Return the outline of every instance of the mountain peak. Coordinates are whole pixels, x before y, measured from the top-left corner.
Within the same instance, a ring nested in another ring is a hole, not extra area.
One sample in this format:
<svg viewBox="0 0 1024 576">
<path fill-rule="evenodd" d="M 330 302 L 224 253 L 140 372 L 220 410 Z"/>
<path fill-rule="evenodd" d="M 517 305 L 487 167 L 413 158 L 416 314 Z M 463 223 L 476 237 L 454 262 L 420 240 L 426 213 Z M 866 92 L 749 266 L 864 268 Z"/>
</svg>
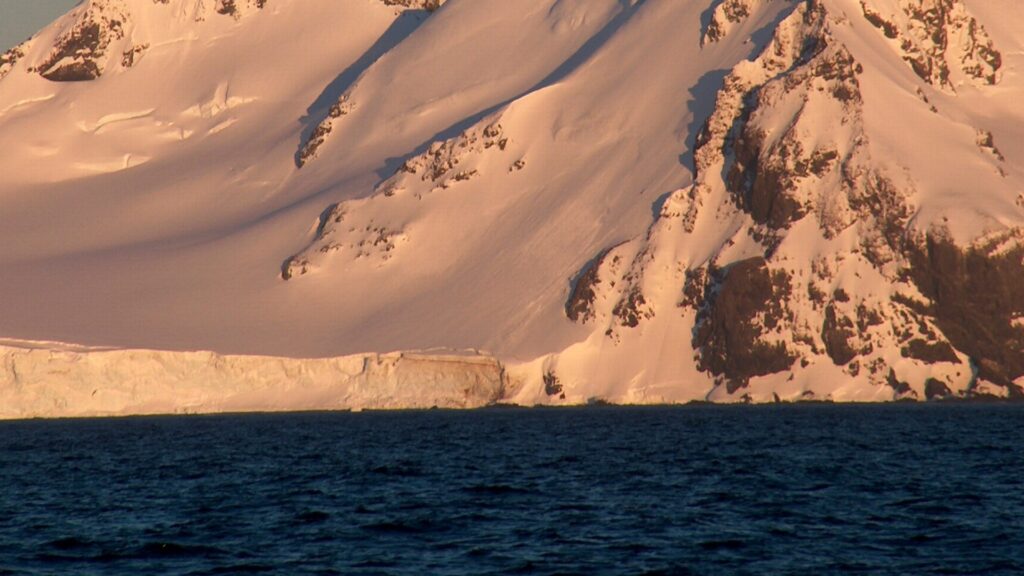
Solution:
<svg viewBox="0 0 1024 576">
<path fill-rule="evenodd" d="M 0 311 L 9 337 L 108 345 L 305 357 L 432 349 L 486 349 L 508 364 L 507 399 L 527 403 L 586 402 L 590 397 L 625 402 L 919 399 L 1024 394 L 1024 297 L 1016 281 L 1024 272 L 1024 121 L 1019 104 L 1023 23 L 1011 0 L 742 0 L 659 2 L 608 0 L 452 0 L 350 0 L 91 0 L 0 58 L 0 265 Z"/>
</svg>

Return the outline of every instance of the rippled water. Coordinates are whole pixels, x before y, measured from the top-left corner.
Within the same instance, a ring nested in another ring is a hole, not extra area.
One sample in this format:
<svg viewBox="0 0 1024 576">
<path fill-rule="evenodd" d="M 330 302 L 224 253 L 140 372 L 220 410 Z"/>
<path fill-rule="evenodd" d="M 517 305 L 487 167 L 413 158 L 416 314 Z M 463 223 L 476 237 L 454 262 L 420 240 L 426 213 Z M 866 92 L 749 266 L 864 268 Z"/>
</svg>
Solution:
<svg viewBox="0 0 1024 576">
<path fill-rule="evenodd" d="M 180 417 L 0 423 L 0 574 L 612 574 L 1024 574 L 1024 407 L 1007 405 L 913 405 L 867 406 L 791 405 L 752 407 L 606 408 Z"/>
</svg>

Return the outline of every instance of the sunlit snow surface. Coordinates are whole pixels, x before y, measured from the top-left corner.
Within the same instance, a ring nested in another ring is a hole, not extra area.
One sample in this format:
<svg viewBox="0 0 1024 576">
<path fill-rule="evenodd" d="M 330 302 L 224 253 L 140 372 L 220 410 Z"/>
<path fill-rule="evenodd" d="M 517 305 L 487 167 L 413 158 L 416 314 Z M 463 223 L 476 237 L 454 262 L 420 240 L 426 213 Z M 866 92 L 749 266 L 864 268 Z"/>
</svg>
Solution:
<svg viewBox="0 0 1024 576">
<path fill-rule="evenodd" d="M 713 231 L 658 240 L 658 214 L 694 181 L 694 141 L 730 71 L 759 54 L 799 2 L 746 0 L 748 14 L 707 41 L 712 4 L 702 1 L 550 0 L 451 0 L 435 12 L 386 5 L 379 0 L 268 0 L 262 8 L 241 1 L 235 14 L 222 14 L 213 0 L 90 0 L 49 26 L 20 48 L 21 56 L 0 70 L 0 335 L 30 341 L 59 341 L 91 346 L 342 360 L 309 361 L 226 356 L 243 372 L 338 369 L 381 351 L 482 349 L 497 359 L 515 382 L 501 393 L 514 402 L 667 402 L 731 398 L 693 359 L 693 315 L 674 313 L 683 266 L 748 257 L 754 248 L 733 238 L 749 221 L 719 212 Z M 1024 222 L 1017 195 L 1024 191 L 1020 12 L 1013 0 L 965 1 L 1003 55 L 998 85 L 980 85 L 953 73 L 950 85 L 928 88 L 926 105 L 914 89 L 920 82 L 895 45 L 865 19 L 856 0 L 827 0 L 833 33 L 861 62 L 864 109 L 858 125 L 871 138 L 869 155 L 914 187 L 915 226 L 926 231 L 939 222 L 961 244 Z M 227 370 L 202 381 L 185 376 L 202 353 L 25 351 L 22 341 L 2 350 L 6 361 L 48 367 L 97 362 L 117 391 L 141 369 L 163 392 L 89 401 L 93 412 L 131 411 L 151 400 L 163 410 L 188 410 L 191 403 L 159 403 L 185 386 L 212 407 L 234 408 L 225 389 L 261 390 L 266 381 L 243 384 Z M 572 323 L 565 315 L 566 300 L 586 263 L 611 248 L 631 259 L 647 250 L 653 255 L 641 277 L 658 317 L 610 338 L 606 325 Z M 795 380 L 779 375 L 750 381 L 749 400 L 800 399 L 813 386 L 818 399 L 892 400 L 893 391 L 851 378 L 836 365 L 813 364 Z M 100 77 L 88 82 L 52 82 L 42 76 L 82 56 L 54 60 L 54 48 L 85 16 L 119 22 L 94 60 Z M 797 225 L 780 249 L 783 256 L 809 260 L 851 239 L 824 239 L 817 228 Z M 801 125 L 806 143 L 841 137 L 833 108 L 808 106 Z M 900 376 L 916 381 L 935 374 L 965 383 L 971 369 L 922 372 L 909 364 Z M 870 269 L 849 269 L 866 275 L 862 288 L 888 296 L 888 285 Z M 245 406 L 309 407 L 320 400 L 290 403 L 273 394 Z M 979 130 L 990 132 L 1002 159 L 978 145 Z M 556 370 L 566 398 L 542 381 Z M 889 0 L 871 3 L 888 14 L 899 9 Z M 20 376 L 6 375 L 3 386 L 18 386 Z M 318 127 L 330 128 L 315 148 Z M 345 406 L 334 390 L 329 405 Z"/>
</svg>

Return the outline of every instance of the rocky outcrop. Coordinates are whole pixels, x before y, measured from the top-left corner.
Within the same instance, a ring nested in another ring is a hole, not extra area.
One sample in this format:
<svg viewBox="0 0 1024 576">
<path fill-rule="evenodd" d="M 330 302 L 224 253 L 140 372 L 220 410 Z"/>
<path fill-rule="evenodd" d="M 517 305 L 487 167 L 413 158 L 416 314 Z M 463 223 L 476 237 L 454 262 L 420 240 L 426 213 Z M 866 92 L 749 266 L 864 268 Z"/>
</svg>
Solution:
<svg viewBox="0 0 1024 576">
<path fill-rule="evenodd" d="M 431 144 L 425 153 L 407 160 L 398 170 L 399 175 L 408 175 L 409 178 L 418 177 L 421 182 L 429 183 L 434 190 L 446 189 L 457 183 L 472 179 L 479 173 L 473 168 L 462 169 L 459 165 L 469 156 L 481 154 L 491 151 L 504 152 L 508 146 L 509 140 L 504 134 L 501 124 L 496 122 L 479 129 L 465 132 L 456 138 Z M 403 181 L 405 178 L 390 179 L 381 187 L 385 194 L 392 195 L 404 189 Z"/>
<path fill-rule="evenodd" d="M 356 110 L 357 105 L 352 96 L 355 85 L 353 85 L 339 97 L 337 101 L 331 105 L 326 116 L 318 122 L 308 137 L 302 143 L 295 158 L 296 167 L 302 168 L 317 157 L 337 125 L 343 118 Z M 444 4 L 446 0 L 380 0 L 384 5 L 396 7 L 400 10 L 422 10 L 430 13 L 436 11 Z"/>
<path fill-rule="evenodd" d="M 892 398 L 934 399 L 972 396 L 979 387 L 1001 386 L 1011 395 L 1021 394 L 1015 382 L 1024 375 L 1024 295 L 1012 279 L 1024 275 L 1024 230 L 1004 230 L 968 246 L 958 245 L 936 228 L 922 233 L 914 221 L 919 209 L 913 176 L 904 167 L 875 157 L 864 117 L 863 67 L 836 29 L 849 25 L 844 14 L 832 15 L 826 2 L 810 0 L 799 3 L 756 59 L 739 64 L 725 79 L 714 110 L 695 141 L 693 185 L 670 195 L 646 236 L 597 259 L 597 270 L 586 270 L 566 307 L 574 321 L 606 323 L 612 341 L 630 338 L 629 332 L 666 317 L 658 302 L 667 282 L 677 287 L 677 307 L 693 324 L 692 344 L 699 367 L 738 398 L 753 379 L 775 375 L 790 378 L 823 363 L 840 368 L 849 379 L 890 391 Z M 988 72 L 972 77 L 975 64 L 965 64 L 961 72 L 985 84 L 997 80 L 998 63 L 980 25 L 956 2 L 902 2 L 908 13 L 894 25 L 865 5 L 864 15 L 889 38 L 917 37 L 921 25 L 935 34 L 932 49 L 913 52 L 965 62 L 977 55 Z M 722 2 L 712 22 L 734 22 L 747 17 L 745 2 Z M 977 146 L 997 162 L 1002 162 L 989 132 L 978 131 Z M 683 248 L 731 228 L 734 232 L 703 252 Z M 608 262 L 635 254 L 626 271 L 614 272 Z M 603 299 L 619 302 L 612 310 L 590 304 Z M 602 278 L 619 279 L 615 287 L 597 286 Z M 800 244 L 821 246 L 810 257 Z M 718 23 L 709 38 L 720 38 Z M 667 276 L 665 270 L 685 271 Z"/>
<path fill-rule="evenodd" d="M 24 58 L 27 49 L 29 49 L 31 41 L 30 41 L 14 47 L 0 55 L 0 81 L 10 73 L 22 58 Z"/>
<path fill-rule="evenodd" d="M 857 74 L 863 69 L 843 47 L 830 47 L 826 37 L 810 38 L 804 53 L 795 62 L 783 81 L 771 81 L 747 92 L 744 98 L 750 100 L 741 115 L 747 117 L 738 133 L 732 150 L 733 157 L 726 181 L 728 189 L 736 196 L 738 203 L 760 223 L 773 230 L 783 229 L 807 215 L 818 211 L 826 234 L 833 235 L 850 223 L 838 208 L 828 213 L 821 211 L 831 204 L 823 195 L 828 193 L 827 184 L 845 185 L 840 172 L 858 159 L 863 136 L 858 109 L 861 99 Z M 806 136 L 824 109 L 832 109 L 841 123 L 836 137 L 809 145 Z M 783 132 L 773 135 L 765 121 L 774 118 L 776 110 L 790 103 L 798 105 L 803 104 Z"/>
<path fill-rule="evenodd" d="M 216 0 L 215 11 L 219 14 L 232 16 L 238 18 L 247 13 L 257 10 L 263 9 L 268 0 Z"/>
<path fill-rule="evenodd" d="M 86 81 L 96 79 L 102 75 L 107 66 L 108 50 L 112 43 L 125 37 L 125 27 L 129 18 L 127 6 L 119 0 L 92 0 L 86 6 L 78 20 L 58 37 L 48 57 L 35 67 L 39 74 L 50 81 Z"/>
<path fill-rule="evenodd" d="M 1024 315 L 1024 285 L 1020 280 L 1024 275 L 1024 230 L 1014 230 L 982 239 L 968 247 L 959 247 L 940 234 L 933 233 L 908 246 L 909 267 L 908 272 L 928 301 L 927 311 L 953 346 L 968 355 L 976 366 L 980 377 L 1011 389 L 1016 396 L 1022 392 L 1013 382 L 1024 375 L 1024 325 L 1020 320 Z"/>
<path fill-rule="evenodd" d="M 302 147 L 296 157 L 296 166 L 301 168 L 318 154 L 319 149 L 326 141 L 333 129 L 336 120 L 354 111 L 354 105 L 349 102 L 349 95 L 345 94 L 329 108 L 327 117 L 316 126 L 308 139 Z"/>
<path fill-rule="evenodd" d="M 335 253 L 346 254 L 353 260 L 370 262 L 379 267 L 393 258 L 400 246 L 409 240 L 403 224 L 391 223 L 386 208 L 404 202 L 418 202 L 435 193 L 446 190 L 472 180 L 480 174 L 481 166 L 492 159 L 514 169 L 517 163 L 525 164 L 521 158 L 515 161 L 494 158 L 508 154 L 510 141 L 499 121 L 486 121 L 454 138 L 432 143 L 425 151 L 406 160 L 391 177 L 380 183 L 369 198 L 339 203 L 327 208 L 320 217 L 313 240 L 305 249 L 286 260 L 282 266 L 281 277 L 286 280 L 309 273 L 323 263 L 325 258 Z"/>
<path fill-rule="evenodd" d="M 281 276 L 285 280 L 304 275 L 314 270 L 323 258 L 336 252 L 346 253 L 353 260 L 365 259 L 379 266 L 391 259 L 398 245 L 407 241 L 407 236 L 402 229 L 393 229 L 370 218 L 364 222 L 352 222 L 348 217 L 348 212 L 352 207 L 351 203 L 343 203 L 330 206 L 322 215 L 313 242 L 303 251 L 287 259 L 282 266 Z"/>
<path fill-rule="evenodd" d="M 952 88 L 957 81 L 965 80 L 977 84 L 997 84 L 1002 63 L 1002 54 L 994 45 L 983 27 L 959 0 L 898 0 L 900 14 L 884 14 L 866 2 L 861 2 L 863 16 L 890 39 L 902 57 L 919 77 L 933 86 Z"/>
<path fill-rule="evenodd" d="M 607 250 L 601 253 L 582 270 L 574 283 L 570 297 L 566 304 L 565 312 L 567 317 L 574 322 L 585 323 L 593 319 L 596 314 L 596 301 L 601 282 L 599 272 L 609 251 Z"/>
<path fill-rule="evenodd" d="M 786 371 L 797 358 L 789 349 L 783 328 L 792 322 L 792 312 L 786 309 L 792 288 L 788 274 L 781 270 L 770 270 L 764 258 L 756 257 L 734 263 L 723 269 L 710 271 L 710 281 L 706 287 L 705 306 L 701 310 L 694 339 L 695 348 L 700 351 L 701 367 L 714 375 L 726 377 L 730 393 L 745 386 L 751 377 Z"/>
<path fill-rule="evenodd" d="M 87 0 L 73 12 L 70 20 L 63 26 L 52 46 L 41 55 L 37 52 L 27 70 L 55 82 L 77 82 L 94 80 L 113 70 L 130 68 L 136 65 L 152 44 L 151 39 L 153 22 L 147 19 L 168 15 L 177 10 L 184 14 L 190 14 L 194 20 L 200 21 L 217 14 L 239 17 L 263 9 L 268 0 L 217 0 L 211 3 L 200 0 L 152 0 L 159 9 L 145 4 L 141 5 L 123 0 Z M 0 79 L 10 72 L 18 61 L 27 55 L 27 44 L 10 51 L 0 58 Z"/>
<path fill-rule="evenodd" d="M 722 40 L 736 26 L 748 18 L 753 8 L 765 1 L 772 0 L 722 0 L 714 9 L 709 22 L 702 37 L 702 46 Z"/>
<path fill-rule="evenodd" d="M 381 0 L 385 5 L 392 6 L 397 6 L 405 8 L 420 9 L 432 12 L 438 9 L 444 4 L 446 0 Z"/>
</svg>

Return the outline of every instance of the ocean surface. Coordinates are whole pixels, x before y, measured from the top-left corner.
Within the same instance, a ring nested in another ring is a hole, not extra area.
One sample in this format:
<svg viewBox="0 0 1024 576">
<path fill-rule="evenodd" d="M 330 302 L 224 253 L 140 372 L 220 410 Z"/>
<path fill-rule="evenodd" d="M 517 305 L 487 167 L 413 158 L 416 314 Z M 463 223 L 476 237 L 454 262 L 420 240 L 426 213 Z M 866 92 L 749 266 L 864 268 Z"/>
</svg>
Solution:
<svg viewBox="0 0 1024 576">
<path fill-rule="evenodd" d="M 985 574 L 1024 574 L 1024 406 L 979 404 L 689 406 L 670 408 L 493 409 L 471 412 L 323 413 L 0 422 L 0 574 L 118 575 L 161 574 L 397 574 L 420 575 L 517 574 Z"/>
</svg>

